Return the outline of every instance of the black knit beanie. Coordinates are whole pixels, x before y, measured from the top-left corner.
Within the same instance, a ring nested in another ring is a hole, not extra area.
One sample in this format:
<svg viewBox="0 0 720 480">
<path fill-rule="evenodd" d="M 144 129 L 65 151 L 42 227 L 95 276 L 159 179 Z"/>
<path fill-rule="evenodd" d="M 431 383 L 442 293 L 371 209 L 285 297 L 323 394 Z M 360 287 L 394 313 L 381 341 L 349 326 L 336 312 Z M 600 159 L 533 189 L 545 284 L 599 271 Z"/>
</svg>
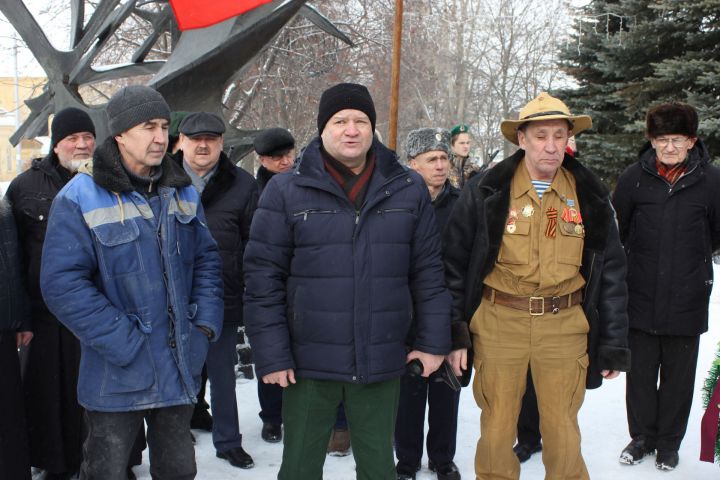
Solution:
<svg viewBox="0 0 720 480">
<path fill-rule="evenodd" d="M 95 127 L 89 115 L 84 111 L 80 109 L 72 107 L 68 107 L 56 113 L 51 124 L 51 149 L 55 147 L 61 140 L 73 134 L 83 132 L 91 132 L 95 137 Z"/>
<path fill-rule="evenodd" d="M 112 96 L 106 107 L 109 123 L 110 136 L 116 136 L 137 125 L 153 119 L 165 119 L 170 121 L 170 108 L 160 93 L 150 87 L 138 85 L 133 85 L 121 89 Z"/>
<path fill-rule="evenodd" d="M 322 134 L 326 124 L 333 115 L 339 111 L 346 109 L 353 109 L 361 111 L 369 117 L 373 131 L 375 130 L 376 118 L 374 103 L 368 90 L 364 85 L 349 83 L 340 83 L 328 89 L 323 92 L 320 101 L 317 121 L 319 134 Z"/>
</svg>

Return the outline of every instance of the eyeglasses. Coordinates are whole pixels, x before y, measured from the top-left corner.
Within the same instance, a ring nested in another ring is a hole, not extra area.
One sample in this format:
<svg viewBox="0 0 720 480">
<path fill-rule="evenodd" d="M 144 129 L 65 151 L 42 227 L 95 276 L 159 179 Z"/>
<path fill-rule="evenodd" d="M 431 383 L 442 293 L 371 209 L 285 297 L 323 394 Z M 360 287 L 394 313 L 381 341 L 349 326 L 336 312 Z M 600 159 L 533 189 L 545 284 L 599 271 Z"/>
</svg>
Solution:
<svg viewBox="0 0 720 480">
<path fill-rule="evenodd" d="M 682 148 L 686 144 L 689 139 L 688 137 L 666 138 L 661 137 L 654 139 L 654 143 L 659 147 L 663 149 L 667 147 L 669 143 L 672 143 L 673 147 L 678 148 Z"/>
</svg>

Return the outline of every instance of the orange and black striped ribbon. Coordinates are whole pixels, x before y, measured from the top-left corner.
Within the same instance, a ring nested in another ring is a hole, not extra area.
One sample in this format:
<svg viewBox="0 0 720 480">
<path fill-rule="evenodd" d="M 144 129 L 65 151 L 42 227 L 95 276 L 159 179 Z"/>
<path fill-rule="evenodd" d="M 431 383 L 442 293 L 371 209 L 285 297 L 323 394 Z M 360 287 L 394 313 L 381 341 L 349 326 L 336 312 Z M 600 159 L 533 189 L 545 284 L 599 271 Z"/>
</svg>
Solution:
<svg viewBox="0 0 720 480">
<path fill-rule="evenodd" d="M 548 219 L 547 227 L 545 232 L 545 236 L 550 238 L 554 238 L 556 234 L 557 224 L 558 211 L 553 207 L 549 207 L 546 212 L 546 215 Z"/>
</svg>

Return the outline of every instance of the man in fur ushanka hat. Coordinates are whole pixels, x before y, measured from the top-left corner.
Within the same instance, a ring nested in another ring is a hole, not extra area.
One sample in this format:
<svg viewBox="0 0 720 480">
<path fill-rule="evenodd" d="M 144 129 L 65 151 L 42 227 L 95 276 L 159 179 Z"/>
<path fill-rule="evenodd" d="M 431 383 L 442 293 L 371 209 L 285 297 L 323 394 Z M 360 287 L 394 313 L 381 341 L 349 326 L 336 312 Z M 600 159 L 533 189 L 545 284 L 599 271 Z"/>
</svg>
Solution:
<svg viewBox="0 0 720 480">
<path fill-rule="evenodd" d="M 650 108 L 646 121 L 646 136 L 648 141 L 641 150 L 638 161 L 628 167 L 619 178 L 613 197 L 618 219 L 621 239 L 628 255 L 629 319 L 629 345 L 632 352 L 631 370 L 628 374 L 626 402 L 629 431 L 632 440 L 621 453 L 620 463 L 639 464 L 643 457 L 656 451 L 655 464 L 659 470 L 673 470 L 679 462 L 678 451 L 686 429 L 692 401 L 700 335 L 708 330 L 708 304 L 713 282 L 712 255 L 720 246 L 720 169 L 712 165 L 710 155 L 698 134 L 698 115 L 692 106 L 681 103 L 667 103 Z"/>
<path fill-rule="evenodd" d="M 465 186 L 451 214 L 444 235 L 444 260 L 447 285 L 453 297 L 451 362 L 458 373 L 468 362 L 469 349 L 474 353 L 474 393 L 481 410 L 481 434 L 476 451 L 475 466 L 477 479 L 520 478 L 520 463 L 513 450 L 517 421 L 529 367 L 537 394 L 547 478 L 590 478 L 581 454 L 577 415 L 583 401 L 586 386 L 592 388 L 628 369 L 625 260 L 608 194 L 600 179 L 565 152 L 569 137 L 591 127 L 591 118 L 585 115 L 572 115 L 563 101 L 542 92 L 522 109 L 518 120 L 504 120 L 501 125 L 503 135 L 521 148 L 483 175 L 474 177 Z"/>
<path fill-rule="evenodd" d="M 460 472 L 453 460 L 456 447 L 457 419 L 460 392 L 454 390 L 438 378 L 440 374 L 436 373 L 427 378 L 405 374 L 401 379 L 399 403 L 395 432 L 395 451 L 398 461 L 396 466 L 397 480 L 406 480 L 414 478 L 422 460 L 426 404 L 428 408 L 427 454 L 430 470 L 436 472 L 439 480 L 460 480 Z M 430 193 L 438 230 L 442 232 L 452 209 L 460 194 L 460 190 L 454 187 L 449 180 L 451 141 L 451 135 L 448 130 L 437 128 L 421 128 L 409 132 L 405 145 L 408 166 L 421 175 Z M 406 341 L 411 346 L 415 336 L 413 330 Z"/>
</svg>

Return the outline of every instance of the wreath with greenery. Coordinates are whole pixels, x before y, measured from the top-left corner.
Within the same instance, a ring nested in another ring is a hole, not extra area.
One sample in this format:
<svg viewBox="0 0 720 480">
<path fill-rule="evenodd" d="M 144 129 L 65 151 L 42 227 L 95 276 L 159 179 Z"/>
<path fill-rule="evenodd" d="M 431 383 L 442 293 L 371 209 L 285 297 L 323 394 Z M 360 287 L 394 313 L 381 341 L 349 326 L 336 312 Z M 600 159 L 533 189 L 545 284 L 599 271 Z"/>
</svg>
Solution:
<svg viewBox="0 0 720 480">
<path fill-rule="evenodd" d="M 715 354 L 715 358 L 709 371 L 702 388 L 703 400 L 703 408 L 707 409 L 711 398 L 720 378 L 720 341 L 718 344 L 718 349 Z M 718 434 L 715 447 L 715 458 L 717 462 L 720 462 L 720 423 L 718 426 Z"/>
</svg>

